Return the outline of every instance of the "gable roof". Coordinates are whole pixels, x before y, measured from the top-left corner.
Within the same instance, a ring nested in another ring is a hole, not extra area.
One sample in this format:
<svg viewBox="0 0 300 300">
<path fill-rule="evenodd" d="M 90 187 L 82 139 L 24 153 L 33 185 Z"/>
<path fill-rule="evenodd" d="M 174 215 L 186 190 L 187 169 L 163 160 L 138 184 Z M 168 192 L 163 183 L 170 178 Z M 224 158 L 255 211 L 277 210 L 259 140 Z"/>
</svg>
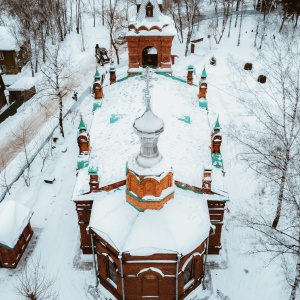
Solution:
<svg viewBox="0 0 300 300">
<path fill-rule="evenodd" d="M 142 2 L 136 19 L 137 21 L 141 21 L 146 18 L 149 19 L 151 18 L 154 21 L 159 21 L 160 17 L 163 15 L 160 10 L 157 0 L 142 0 Z M 147 17 L 146 14 L 146 7 L 148 3 L 151 3 L 153 6 L 153 17 Z"/>
</svg>

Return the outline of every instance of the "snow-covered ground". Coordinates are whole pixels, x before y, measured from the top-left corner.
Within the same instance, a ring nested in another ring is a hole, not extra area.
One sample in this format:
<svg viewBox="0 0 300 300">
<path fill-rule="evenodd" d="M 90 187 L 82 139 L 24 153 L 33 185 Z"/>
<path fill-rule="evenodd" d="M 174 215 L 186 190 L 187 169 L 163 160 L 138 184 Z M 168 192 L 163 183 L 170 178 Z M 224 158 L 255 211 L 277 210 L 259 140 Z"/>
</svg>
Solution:
<svg viewBox="0 0 300 300">
<path fill-rule="evenodd" d="M 198 83 L 203 67 L 206 66 L 208 87 L 209 118 L 213 122 L 219 114 L 223 135 L 222 153 L 226 174 L 225 179 L 230 198 L 223 228 L 223 247 L 220 257 L 211 257 L 208 278 L 211 279 L 206 290 L 199 288 L 190 295 L 190 299 L 202 299 L 263 300 L 267 299 L 278 300 L 287 299 L 288 292 L 283 274 L 279 270 L 277 260 L 270 264 L 267 255 L 250 255 L 246 253 L 252 246 L 248 239 L 249 231 L 237 226 L 235 219 L 240 210 L 247 210 L 247 202 L 251 200 L 253 205 L 258 203 L 253 197 L 257 186 L 255 175 L 242 164 L 236 157 L 240 147 L 226 136 L 228 127 L 243 121 L 243 110 L 231 92 L 231 69 L 227 62 L 229 54 L 247 63 L 257 51 L 253 46 L 254 35 L 251 30 L 256 28 L 252 18 L 246 16 L 242 30 L 241 45 L 237 48 L 238 28 L 233 28 L 229 39 L 226 33 L 219 46 L 206 39 L 197 45 L 195 54 L 184 57 L 185 45 L 178 43 L 175 36 L 172 53 L 179 56 L 173 66 L 173 75 L 185 79 L 188 65 L 193 65 L 196 69 L 193 83 Z M 34 231 L 34 235 L 16 270 L 0 269 L 0 299 L 7 300 L 21 299 L 14 291 L 15 276 L 27 259 L 40 257 L 44 267 L 43 271 L 55 277 L 60 300 L 95 299 L 88 290 L 95 282 L 91 256 L 84 257 L 80 254 L 79 243 L 79 231 L 74 203 L 71 199 L 76 179 L 76 162 L 78 151 L 76 140 L 77 127 L 80 119 L 80 111 L 92 106 L 91 97 L 87 97 L 76 111 L 71 113 L 65 120 L 65 139 L 58 142 L 51 157 L 47 160 L 41 173 L 41 155 L 37 157 L 31 167 L 31 187 L 26 187 L 22 178 L 14 184 L 4 201 L 13 199 L 27 206 L 34 212 L 31 222 Z M 101 27 L 92 28 L 87 21 L 85 25 L 86 52 L 80 52 L 80 37 L 74 33 L 67 37 L 63 47 L 71 52 L 73 68 L 78 70 L 76 79 L 78 83 L 78 94 L 91 84 L 95 70 L 94 46 L 97 43 L 108 48 L 108 36 Z M 11 130 L 24 115 L 35 116 L 37 108 L 34 103 L 29 103 L 17 114 L 0 125 L 0 136 L 9 135 Z M 120 64 L 117 68 L 117 80 L 126 75 L 128 60 L 125 45 Z M 53 184 L 46 184 L 43 180 L 45 176 L 52 176 L 56 178 Z M 208 61 L 214 55 L 217 60 L 216 66 L 211 66 Z M 207 24 L 203 22 L 198 31 L 205 33 Z M 17 168 L 13 163 L 8 168 Z M 104 85 L 108 84 L 108 75 Z M 69 101 L 73 101 L 70 94 Z"/>
</svg>

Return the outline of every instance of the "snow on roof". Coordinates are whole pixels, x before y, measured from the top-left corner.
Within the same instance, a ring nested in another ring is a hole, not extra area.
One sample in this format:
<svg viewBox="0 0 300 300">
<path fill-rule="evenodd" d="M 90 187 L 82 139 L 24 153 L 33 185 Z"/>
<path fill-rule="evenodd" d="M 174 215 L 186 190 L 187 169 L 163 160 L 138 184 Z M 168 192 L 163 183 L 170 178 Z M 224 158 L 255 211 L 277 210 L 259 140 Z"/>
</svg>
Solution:
<svg viewBox="0 0 300 300">
<path fill-rule="evenodd" d="M 158 5 L 157 0 L 142 0 L 142 2 L 138 13 L 137 14 L 136 20 L 139 21 L 141 21 L 145 19 L 146 18 L 151 18 L 151 20 L 156 22 L 159 21 L 162 14 Z M 151 17 L 147 17 L 146 14 L 146 6 L 149 4 L 147 3 L 151 3 L 153 6 L 153 16 Z"/>
<path fill-rule="evenodd" d="M 134 122 L 134 127 L 139 131 L 146 133 L 154 133 L 158 131 L 162 131 L 164 126 L 164 123 L 162 119 L 158 117 L 153 113 L 151 109 L 147 109 L 142 116 L 138 117 Z"/>
<path fill-rule="evenodd" d="M 8 201 L 4 201 L 0 203 L 0 245 L 13 249 L 17 242 L 19 237 L 28 223 L 33 213 L 25 206 L 14 201 L 10 200 Z"/>
<path fill-rule="evenodd" d="M 143 1 L 144 0 L 136 0 L 136 4 L 141 4 Z M 156 0 L 158 4 L 162 4 L 162 1 L 164 0 Z"/>
<path fill-rule="evenodd" d="M 2 74 L 2 78 L 4 82 L 5 86 L 10 86 L 16 82 L 16 81 L 22 77 L 22 73 L 17 73 L 19 74 L 9 74 L 11 75 L 6 74 Z"/>
<path fill-rule="evenodd" d="M 5 51 L 14 50 L 19 50 L 19 48 L 16 44 L 14 39 L 11 34 L 9 28 L 4 26 L 0 26 L 0 52 L 1 50 Z"/>
<path fill-rule="evenodd" d="M 36 80 L 36 78 L 32 77 L 22 77 L 19 79 L 7 88 L 7 90 L 12 91 L 22 91 L 27 90 L 35 86 Z"/>
<path fill-rule="evenodd" d="M 98 197 L 94 201 L 89 227 L 93 228 L 94 231 L 110 243 L 120 252 L 128 252 L 132 255 L 150 255 L 156 253 L 163 253 L 176 252 L 184 255 L 192 251 L 207 238 L 211 226 L 206 199 L 207 195 L 195 193 L 181 189 L 175 187 L 175 198 L 170 201 L 160 210 L 147 210 L 141 213 L 125 201 L 125 188 L 113 191 L 97 193 Z"/>
<path fill-rule="evenodd" d="M 158 143 L 159 153 L 169 161 L 174 170 L 174 179 L 198 187 L 202 186 L 203 167 L 212 163 L 210 147 L 210 128 L 207 117 L 207 112 L 199 107 L 197 93 L 197 87 L 186 84 L 157 74 L 158 81 L 152 81 L 151 98 L 152 111 L 158 116 L 163 119 L 165 126 Z M 105 88 L 105 96 L 102 107 L 95 111 L 90 131 L 90 139 L 91 149 L 89 165 L 98 166 L 99 170 L 100 187 L 123 180 L 126 178 L 125 166 L 130 155 L 138 153 L 141 145 L 138 137 L 134 132 L 132 125 L 135 119 L 145 111 L 144 92 L 145 83 L 139 80 L 140 76 L 136 76 Z M 89 189 L 88 183 L 89 179 L 87 169 L 80 169 L 73 196 L 74 200 Z M 220 182 L 212 182 L 216 186 L 223 186 L 222 177 L 216 175 L 222 171 L 214 167 L 213 173 Z M 118 120 L 113 123 L 109 122 L 112 115 L 118 115 Z M 92 118 L 92 108 L 89 115 L 84 118 Z"/>
<path fill-rule="evenodd" d="M 134 29 L 130 29 L 125 36 L 175 36 L 177 33 L 174 24 L 173 20 L 168 16 L 162 14 L 158 5 L 158 0 L 141 0 L 141 5 L 138 13 L 137 13 L 136 17 L 129 20 L 128 25 L 134 26 Z M 146 17 L 146 6 L 150 1 L 153 6 L 153 17 Z M 152 28 L 155 27 L 156 29 Z"/>
</svg>

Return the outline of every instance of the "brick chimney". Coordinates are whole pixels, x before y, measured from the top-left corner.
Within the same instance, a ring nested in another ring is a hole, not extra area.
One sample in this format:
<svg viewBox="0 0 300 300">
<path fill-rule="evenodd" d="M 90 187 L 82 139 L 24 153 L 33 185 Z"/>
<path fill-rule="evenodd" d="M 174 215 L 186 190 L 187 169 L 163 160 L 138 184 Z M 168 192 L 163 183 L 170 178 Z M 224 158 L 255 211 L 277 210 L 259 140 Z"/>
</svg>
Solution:
<svg viewBox="0 0 300 300">
<path fill-rule="evenodd" d="M 190 64 L 187 68 L 187 83 L 191 85 L 193 84 L 193 73 L 195 72 L 195 68 L 191 65 Z"/>
<path fill-rule="evenodd" d="M 211 193 L 211 189 L 212 177 L 211 179 L 212 171 L 212 167 L 210 166 L 208 166 L 204 168 L 202 182 L 202 189 L 204 193 Z"/>
<path fill-rule="evenodd" d="M 98 192 L 99 190 L 99 180 L 98 171 L 98 167 L 89 167 L 88 172 L 88 173 L 90 177 L 89 186 L 90 184 L 90 192 Z"/>
</svg>

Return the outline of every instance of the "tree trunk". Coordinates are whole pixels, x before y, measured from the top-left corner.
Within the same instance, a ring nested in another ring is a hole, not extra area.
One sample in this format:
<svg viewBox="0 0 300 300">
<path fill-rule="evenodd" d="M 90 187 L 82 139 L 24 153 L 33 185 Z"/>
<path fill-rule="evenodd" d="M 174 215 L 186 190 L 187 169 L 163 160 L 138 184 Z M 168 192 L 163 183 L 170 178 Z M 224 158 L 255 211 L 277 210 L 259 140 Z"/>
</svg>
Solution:
<svg viewBox="0 0 300 300">
<path fill-rule="evenodd" d="M 283 199 L 287 173 L 289 160 L 290 159 L 286 159 L 286 160 L 283 167 L 283 172 L 281 178 L 279 192 L 277 201 L 277 205 L 276 214 L 272 224 L 272 228 L 276 229 L 281 215 L 281 211 Z"/>
<path fill-rule="evenodd" d="M 294 29 L 296 29 L 298 22 L 299 15 L 296 16 L 296 17 Z"/>
<path fill-rule="evenodd" d="M 59 96 L 59 122 L 60 132 L 62 136 L 63 138 L 64 136 L 63 120 L 63 105 L 62 98 L 63 97 Z"/>
<path fill-rule="evenodd" d="M 297 259 L 296 272 L 294 282 L 292 286 L 292 289 L 291 294 L 289 300 L 295 300 L 296 298 L 297 291 L 299 287 L 300 281 L 300 233 L 299 231 L 299 236 L 298 241 L 299 239 L 298 248 L 298 255 Z"/>
<path fill-rule="evenodd" d="M 283 24 L 285 20 L 285 16 L 283 16 L 281 24 L 279 30 L 280 33 L 282 29 L 283 28 Z"/>
</svg>

